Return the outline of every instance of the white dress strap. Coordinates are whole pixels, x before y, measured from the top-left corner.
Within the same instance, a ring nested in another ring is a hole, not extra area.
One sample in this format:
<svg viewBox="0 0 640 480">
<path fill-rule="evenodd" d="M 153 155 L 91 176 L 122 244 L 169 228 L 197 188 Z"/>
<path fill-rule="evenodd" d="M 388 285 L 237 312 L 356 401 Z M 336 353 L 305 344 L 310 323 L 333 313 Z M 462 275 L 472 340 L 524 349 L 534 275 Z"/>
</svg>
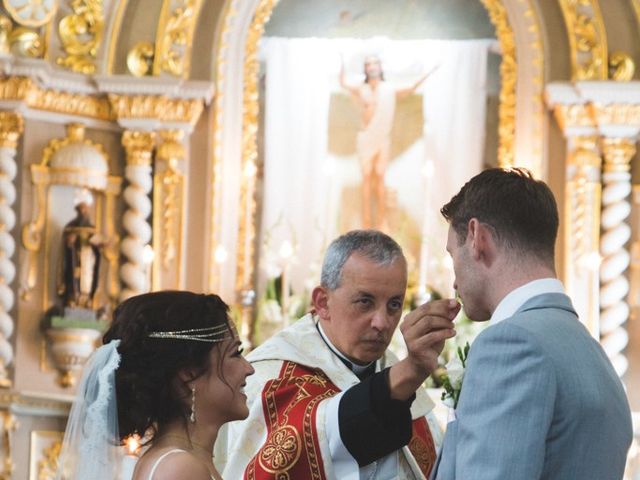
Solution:
<svg viewBox="0 0 640 480">
<path fill-rule="evenodd" d="M 148 480 L 152 480 L 154 474 L 158 466 L 161 462 L 163 460 L 169 455 L 175 453 L 181 452 L 185 452 L 186 454 L 186 451 L 181 449 L 173 449 L 166 452 L 158 458 L 154 464 L 148 477 Z"/>
</svg>

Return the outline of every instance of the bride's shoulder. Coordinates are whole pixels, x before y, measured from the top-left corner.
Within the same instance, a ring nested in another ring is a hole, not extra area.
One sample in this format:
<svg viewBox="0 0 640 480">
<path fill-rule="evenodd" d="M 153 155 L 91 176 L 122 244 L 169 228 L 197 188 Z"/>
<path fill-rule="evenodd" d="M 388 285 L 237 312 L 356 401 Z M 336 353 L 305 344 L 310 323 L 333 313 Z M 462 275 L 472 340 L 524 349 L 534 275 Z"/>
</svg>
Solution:
<svg viewBox="0 0 640 480">
<path fill-rule="evenodd" d="M 211 476 L 205 465 L 196 457 L 192 453 L 185 450 L 168 447 L 153 451 L 149 451 L 144 455 L 139 460 L 132 480 L 172 480 L 186 478 L 197 480 L 210 480 Z"/>
</svg>

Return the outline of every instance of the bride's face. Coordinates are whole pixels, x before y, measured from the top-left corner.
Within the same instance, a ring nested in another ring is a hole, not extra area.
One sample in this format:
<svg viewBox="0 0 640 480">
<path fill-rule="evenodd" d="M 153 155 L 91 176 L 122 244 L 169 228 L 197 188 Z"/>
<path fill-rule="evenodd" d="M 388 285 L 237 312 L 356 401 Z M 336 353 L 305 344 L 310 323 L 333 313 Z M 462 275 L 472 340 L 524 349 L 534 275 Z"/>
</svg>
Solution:
<svg viewBox="0 0 640 480">
<path fill-rule="evenodd" d="M 254 373 L 254 369 L 242 354 L 241 343 L 234 327 L 231 335 L 217 346 L 212 349 L 209 358 L 209 371 L 196 380 L 196 421 L 200 418 L 204 419 L 208 417 L 220 424 L 230 421 L 243 419 L 248 416 L 247 398 L 244 391 L 247 377 Z"/>
</svg>

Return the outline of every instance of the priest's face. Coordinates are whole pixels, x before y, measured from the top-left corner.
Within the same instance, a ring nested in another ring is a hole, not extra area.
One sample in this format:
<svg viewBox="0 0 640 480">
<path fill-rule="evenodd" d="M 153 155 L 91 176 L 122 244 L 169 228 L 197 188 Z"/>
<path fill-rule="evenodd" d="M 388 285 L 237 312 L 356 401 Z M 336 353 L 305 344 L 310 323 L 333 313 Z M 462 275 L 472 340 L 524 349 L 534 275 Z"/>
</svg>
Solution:
<svg viewBox="0 0 640 480">
<path fill-rule="evenodd" d="M 380 265 L 355 252 L 348 258 L 343 267 L 340 286 L 333 291 L 319 286 L 314 292 L 314 304 L 324 330 L 334 346 L 353 362 L 363 365 L 376 360 L 381 357 L 387 348 L 400 319 L 407 283 L 407 266 L 404 258 L 398 258 L 391 263 Z"/>
</svg>

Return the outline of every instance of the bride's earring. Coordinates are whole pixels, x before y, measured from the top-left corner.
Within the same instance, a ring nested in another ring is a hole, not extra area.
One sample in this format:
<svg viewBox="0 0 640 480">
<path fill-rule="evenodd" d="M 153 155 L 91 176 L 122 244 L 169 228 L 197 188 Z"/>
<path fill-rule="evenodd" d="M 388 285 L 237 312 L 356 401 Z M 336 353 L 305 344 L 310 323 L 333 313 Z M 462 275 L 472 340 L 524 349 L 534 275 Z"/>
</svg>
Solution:
<svg viewBox="0 0 640 480">
<path fill-rule="evenodd" d="M 191 412 L 190 417 L 189 419 L 191 423 L 195 423 L 196 419 L 195 412 L 195 404 L 196 390 L 195 386 L 191 386 Z"/>
</svg>

